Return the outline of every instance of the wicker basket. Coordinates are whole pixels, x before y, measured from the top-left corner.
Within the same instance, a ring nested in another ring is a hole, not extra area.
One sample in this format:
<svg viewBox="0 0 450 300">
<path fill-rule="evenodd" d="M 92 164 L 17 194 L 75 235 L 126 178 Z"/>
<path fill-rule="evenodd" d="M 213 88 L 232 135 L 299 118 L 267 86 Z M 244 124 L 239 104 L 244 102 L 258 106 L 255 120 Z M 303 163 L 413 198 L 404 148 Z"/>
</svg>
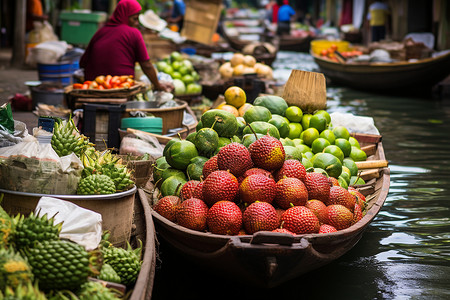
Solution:
<svg viewBox="0 0 450 300">
<path fill-rule="evenodd" d="M 140 157 L 135 156 L 123 155 L 119 155 L 122 159 L 123 164 L 127 163 L 126 164 L 128 169 L 132 170 L 132 173 L 137 187 L 143 187 L 151 177 L 153 173 L 153 168 L 152 166 L 155 160 L 151 157 L 147 160 L 141 160 Z"/>
<path fill-rule="evenodd" d="M 180 106 L 165 108 L 145 108 L 131 109 L 127 108 L 126 110 L 125 117 L 130 117 L 130 112 L 135 111 L 140 111 L 154 115 L 156 117 L 162 118 L 163 122 L 162 134 L 167 134 L 170 129 L 183 127 L 182 123 L 184 115 L 184 110 L 188 107 L 187 101 L 175 100 Z"/>
</svg>

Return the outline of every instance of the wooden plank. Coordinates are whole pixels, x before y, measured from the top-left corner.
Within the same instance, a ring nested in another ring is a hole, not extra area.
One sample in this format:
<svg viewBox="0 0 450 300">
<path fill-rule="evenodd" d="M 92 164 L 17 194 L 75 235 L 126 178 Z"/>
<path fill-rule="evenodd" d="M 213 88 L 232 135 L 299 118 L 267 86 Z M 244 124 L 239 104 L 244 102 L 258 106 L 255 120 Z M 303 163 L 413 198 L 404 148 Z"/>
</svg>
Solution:
<svg viewBox="0 0 450 300">
<path fill-rule="evenodd" d="M 387 167 L 388 165 L 388 161 L 386 160 L 368 160 L 366 161 L 361 161 L 355 162 L 359 170 L 360 169 L 367 169 L 380 168 Z"/>
</svg>

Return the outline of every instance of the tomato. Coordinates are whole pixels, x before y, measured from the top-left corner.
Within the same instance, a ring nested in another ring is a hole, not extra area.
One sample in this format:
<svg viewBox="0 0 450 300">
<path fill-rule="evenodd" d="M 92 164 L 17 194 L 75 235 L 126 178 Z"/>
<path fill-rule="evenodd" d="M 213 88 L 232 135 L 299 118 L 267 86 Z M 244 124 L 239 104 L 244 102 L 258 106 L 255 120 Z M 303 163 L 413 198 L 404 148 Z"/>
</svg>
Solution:
<svg viewBox="0 0 450 300">
<path fill-rule="evenodd" d="M 74 83 L 73 85 L 73 89 L 82 89 L 83 85 L 83 84 L 78 83 Z"/>
<path fill-rule="evenodd" d="M 335 44 L 331 44 L 330 48 L 334 51 L 336 51 L 338 48 L 339 47 Z"/>
<path fill-rule="evenodd" d="M 95 80 L 98 84 L 102 84 L 105 80 L 105 76 L 101 75 L 102 76 L 97 76 L 95 79 Z"/>
<path fill-rule="evenodd" d="M 89 89 L 89 85 L 85 83 L 82 85 L 82 89 Z"/>
<path fill-rule="evenodd" d="M 328 54 L 328 50 L 324 49 L 321 51 L 321 56 L 327 56 Z"/>
<path fill-rule="evenodd" d="M 100 90 L 104 90 L 105 88 L 104 89 L 103 85 L 99 85 L 97 89 Z"/>
</svg>

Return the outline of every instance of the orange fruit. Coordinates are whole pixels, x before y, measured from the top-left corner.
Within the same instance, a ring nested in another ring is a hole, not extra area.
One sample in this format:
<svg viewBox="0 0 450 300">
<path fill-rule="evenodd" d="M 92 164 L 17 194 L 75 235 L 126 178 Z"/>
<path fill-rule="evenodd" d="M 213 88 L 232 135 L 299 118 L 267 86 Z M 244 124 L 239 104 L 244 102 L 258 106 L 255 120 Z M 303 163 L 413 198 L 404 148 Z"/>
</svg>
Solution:
<svg viewBox="0 0 450 300">
<path fill-rule="evenodd" d="M 235 107 L 235 108 L 239 108 L 246 103 L 246 95 L 245 91 L 241 88 L 237 86 L 231 86 L 226 90 L 224 94 L 225 100 L 226 103 Z"/>
<path fill-rule="evenodd" d="M 219 108 L 222 110 L 223 110 L 227 111 L 233 114 L 234 116 L 239 117 L 239 114 L 238 109 L 233 106 L 226 104 L 223 105 Z"/>
<path fill-rule="evenodd" d="M 253 105 L 249 103 L 244 103 L 240 108 L 239 106 L 238 113 L 239 111 L 239 116 L 242 117 L 249 108 L 253 107 Z"/>
</svg>

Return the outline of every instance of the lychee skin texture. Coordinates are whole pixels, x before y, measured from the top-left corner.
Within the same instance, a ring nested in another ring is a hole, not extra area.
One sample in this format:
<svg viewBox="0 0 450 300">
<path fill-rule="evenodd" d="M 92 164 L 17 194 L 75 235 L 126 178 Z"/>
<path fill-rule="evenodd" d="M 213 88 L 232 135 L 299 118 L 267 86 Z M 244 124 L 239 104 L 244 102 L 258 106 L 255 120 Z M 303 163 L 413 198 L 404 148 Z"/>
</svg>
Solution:
<svg viewBox="0 0 450 300">
<path fill-rule="evenodd" d="M 288 177 L 292 177 L 302 180 L 300 181 L 304 181 L 306 176 L 306 170 L 302 163 L 300 161 L 292 159 L 287 159 L 283 164 L 281 168 L 276 171 L 274 175 L 277 182 L 285 176 Z"/>
<path fill-rule="evenodd" d="M 305 185 L 308 191 L 309 199 L 316 199 L 321 201 L 326 204 L 328 202 L 330 191 L 330 184 L 327 177 L 320 173 L 313 172 L 311 173 L 307 173 L 305 180 Z"/>
<path fill-rule="evenodd" d="M 314 199 L 308 200 L 305 206 L 313 212 L 318 218 L 320 223 L 322 224 L 326 222 L 327 218 L 327 210 L 326 206 L 322 201 Z"/>
<path fill-rule="evenodd" d="M 252 175 L 257 174 L 261 174 L 266 176 L 272 179 L 274 179 L 274 178 L 271 172 L 268 171 L 260 168 L 251 168 L 245 172 L 243 176 L 244 178 L 249 176 Z"/>
<path fill-rule="evenodd" d="M 153 210 L 154 210 L 162 216 L 169 220 L 173 222 L 176 222 L 176 207 L 179 203 L 180 202 L 180 198 L 176 196 L 166 196 L 160 199 L 159 199 L 157 203 L 153 206 Z"/>
<path fill-rule="evenodd" d="M 288 209 L 282 216 L 282 223 L 284 228 L 296 234 L 318 233 L 320 226 L 319 221 L 315 214 L 310 210 L 304 206 L 295 206 Z"/>
<path fill-rule="evenodd" d="M 198 184 L 200 184 L 200 181 L 196 180 L 190 180 L 184 184 L 181 189 L 181 195 L 184 200 L 185 198 L 185 200 L 193 197 L 193 192 Z"/>
<path fill-rule="evenodd" d="M 245 231 L 249 234 L 252 234 L 259 231 L 272 231 L 278 227 L 278 221 L 277 214 L 274 207 L 270 204 L 266 202 L 256 202 L 249 205 L 246 209 L 243 214 L 243 222 Z"/>
<path fill-rule="evenodd" d="M 319 234 L 335 232 L 339 231 L 338 230 L 332 226 L 327 224 L 323 224 L 320 226 L 319 233 Z"/>
<path fill-rule="evenodd" d="M 203 168 L 202 172 L 203 178 L 207 178 L 209 174 L 210 174 L 215 171 L 219 170 L 217 162 L 217 155 L 214 155 L 216 156 L 212 156 L 208 161 L 207 160 L 203 166 Z"/>
<path fill-rule="evenodd" d="M 221 148 L 217 155 L 217 163 L 219 170 L 228 170 L 236 177 L 243 175 L 246 171 L 253 167 L 253 162 L 251 158 L 249 150 L 243 145 L 235 142 L 233 142 Z"/>
<path fill-rule="evenodd" d="M 330 189 L 330 193 L 328 202 L 324 204 L 328 205 L 337 204 L 338 204 L 342 205 L 346 207 L 350 210 L 352 211 L 354 208 L 356 201 L 356 197 L 353 195 L 346 189 L 342 187 L 338 186 L 332 186 Z"/>
<path fill-rule="evenodd" d="M 242 215 L 241 211 L 237 205 L 233 202 L 225 201 L 219 201 L 212 206 L 208 211 L 207 218 L 207 224 L 210 231 L 215 234 L 230 235 L 237 235 L 242 227 Z"/>
<path fill-rule="evenodd" d="M 353 213 L 344 206 L 340 205 L 331 205 L 327 206 L 327 220 L 326 224 L 328 224 L 334 227 L 338 230 L 346 229 L 347 228 L 351 226 L 353 222 Z"/>
<path fill-rule="evenodd" d="M 276 193 L 276 184 L 274 180 L 264 175 L 260 174 L 255 174 L 247 177 L 243 180 L 239 187 L 239 193 L 242 201 L 246 203 L 250 204 L 257 201 L 270 203 L 274 200 Z"/>
<path fill-rule="evenodd" d="M 193 189 L 192 194 L 192 196 L 193 198 L 197 198 L 203 200 L 203 190 L 202 192 L 204 181 L 202 181 Z"/>
<path fill-rule="evenodd" d="M 207 226 L 206 219 L 207 221 L 207 216 L 208 208 L 206 204 L 201 200 L 196 198 L 191 198 L 184 201 L 178 206 L 177 213 L 177 220 L 178 224 L 184 227 L 194 230 L 201 231 L 205 231 Z"/>
<path fill-rule="evenodd" d="M 219 201 L 232 201 L 235 197 L 239 190 L 238 181 L 234 175 L 226 171 L 220 170 L 211 173 L 204 181 L 202 189 L 203 197 L 206 204 L 210 207 Z"/>
<path fill-rule="evenodd" d="M 263 169 L 271 171 L 280 168 L 283 164 L 285 160 L 285 153 L 284 148 L 281 142 L 277 139 L 268 135 L 266 135 L 258 139 L 249 146 L 251 157 L 255 166 Z"/>
<path fill-rule="evenodd" d="M 276 184 L 276 190 L 275 203 L 279 206 L 284 209 L 288 209 L 292 206 L 305 205 L 308 199 L 308 192 L 305 186 L 301 180 L 297 178 L 286 177 L 279 180 Z"/>
</svg>

